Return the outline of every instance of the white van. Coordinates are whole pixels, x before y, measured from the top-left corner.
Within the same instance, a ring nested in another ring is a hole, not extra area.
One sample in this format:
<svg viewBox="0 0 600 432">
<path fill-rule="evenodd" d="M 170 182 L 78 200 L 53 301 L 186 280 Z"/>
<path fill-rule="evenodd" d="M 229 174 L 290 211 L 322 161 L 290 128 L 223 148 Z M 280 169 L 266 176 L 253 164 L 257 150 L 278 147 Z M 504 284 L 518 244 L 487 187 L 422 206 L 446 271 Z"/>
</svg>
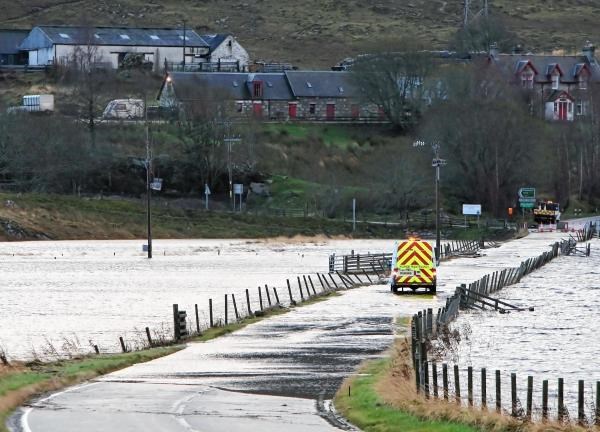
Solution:
<svg viewBox="0 0 600 432">
<path fill-rule="evenodd" d="M 103 113 L 102 117 L 105 119 L 139 119 L 144 118 L 144 101 L 140 99 L 119 99 L 109 102 Z"/>
</svg>

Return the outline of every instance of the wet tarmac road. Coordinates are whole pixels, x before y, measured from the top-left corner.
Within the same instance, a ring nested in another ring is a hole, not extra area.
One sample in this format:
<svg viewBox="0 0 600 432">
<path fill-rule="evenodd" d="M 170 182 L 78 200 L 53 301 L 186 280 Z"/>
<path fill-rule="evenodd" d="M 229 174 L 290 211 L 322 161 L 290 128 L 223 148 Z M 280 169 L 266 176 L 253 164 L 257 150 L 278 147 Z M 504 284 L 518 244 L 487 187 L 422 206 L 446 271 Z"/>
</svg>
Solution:
<svg viewBox="0 0 600 432">
<path fill-rule="evenodd" d="M 21 410 L 11 420 L 13 430 L 54 432 L 85 431 L 199 431 L 296 430 L 327 431 L 345 429 L 344 425 L 328 414 L 327 402 L 345 377 L 351 374 L 362 360 L 380 355 L 394 339 L 394 317 L 411 314 L 426 307 L 435 307 L 462 282 L 469 282 L 495 269 L 518 264 L 521 260 L 545 251 L 561 235 L 549 233 L 534 235 L 485 252 L 486 256 L 475 259 L 458 259 L 444 264 L 440 269 L 440 278 L 444 281 L 436 299 L 394 296 L 385 285 L 361 288 L 345 292 L 327 301 L 296 309 L 288 313 L 251 325 L 236 333 L 205 343 L 191 344 L 184 350 L 170 356 L 113 373 L 91 383 L 36 401 Z"/>
</svg>

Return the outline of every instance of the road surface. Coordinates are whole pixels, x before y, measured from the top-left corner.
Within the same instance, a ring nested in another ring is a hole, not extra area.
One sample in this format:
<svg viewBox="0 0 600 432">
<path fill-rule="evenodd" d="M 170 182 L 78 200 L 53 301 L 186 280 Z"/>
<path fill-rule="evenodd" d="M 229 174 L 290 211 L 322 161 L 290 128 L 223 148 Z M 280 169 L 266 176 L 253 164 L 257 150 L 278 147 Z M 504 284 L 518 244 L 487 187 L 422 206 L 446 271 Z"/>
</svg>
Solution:
<svg viewBox="0 0 600 432">
<path fill-rule="evenodd" d="M 549 245 L 564 235 L 559 233 L 535 233 L 523 239 L 507 243 L 498 248 L 484 251 L 485 256 L 452 260 L 443 264 L 439 271 L 438 298 L 430 299 L 392 295 L 386 285 L 366 287 L 343 292 L 341 296 L 292 311 L 249 326 L 233 334 L 204 343 L 189 344 L 187 348 L 170 356 L 130 367 L 95 380 L 37 400 L 19 410 L 9 421 L 10 430 L 27 432 L 116 431 L 159 431 L 164 432 L 195 431 L 232 432 L 253 430 L 270 431 L 327 431 L 352 429 L 328 410 L 330 400 L 345 377 L 351 374 L 364 359 L 380 356 L 393 340 L 395 327 L 394 320 L 399 315 L 408 315 L 427 307 L 436 307 L 461 283 L 468 283 L 494 270 L 517 265 L 523 260 L 549 250 Z"/>
</svg>

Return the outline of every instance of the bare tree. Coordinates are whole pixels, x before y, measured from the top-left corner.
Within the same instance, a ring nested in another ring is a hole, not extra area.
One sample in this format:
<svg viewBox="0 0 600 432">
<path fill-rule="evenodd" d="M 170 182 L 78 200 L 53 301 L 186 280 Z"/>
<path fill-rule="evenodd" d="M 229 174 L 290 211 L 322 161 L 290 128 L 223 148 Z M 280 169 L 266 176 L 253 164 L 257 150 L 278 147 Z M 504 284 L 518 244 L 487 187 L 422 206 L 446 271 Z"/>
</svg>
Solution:
<svg viewBox="0 0 600 432">
<path fill-rule="evenodd" d="M 451 43 L 452 48 L 460 52 L 472 53 L 473 52 L 487 52 L 492 44 L 496 44 L 499 49 L 505 52 L 514 48 L 517 40 L 515 34 L 508 30 L 504 23 L 499 17 L 491 15 L 487 16 L 482 15 L 470 21 L 466 27 L 461 27 L 455 34 Z"/>
<path fill-rule="evenodd" d="M 427 80 L 431 75 L 433 68 L 431 54 L 425 51 L 413 40 L 406 39 L 394 44 L 388 44 L 389 48 L 385 51 L 358 58 L 352 67 L 352 80 L 357 89 L 362 100 L 378 107 L 389 121 L 401 130 L 408 130 L 415 126 L 420 118 L 426 103 L 426 99 L 428 95 Z"/>
</svg>

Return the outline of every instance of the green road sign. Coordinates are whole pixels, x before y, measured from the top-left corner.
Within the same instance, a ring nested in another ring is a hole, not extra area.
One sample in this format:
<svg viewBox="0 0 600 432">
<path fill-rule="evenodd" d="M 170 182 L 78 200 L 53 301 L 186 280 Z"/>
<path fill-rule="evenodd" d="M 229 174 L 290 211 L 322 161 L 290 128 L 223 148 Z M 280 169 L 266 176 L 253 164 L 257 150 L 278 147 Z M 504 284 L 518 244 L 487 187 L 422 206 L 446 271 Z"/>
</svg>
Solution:
<svg viewBox="0 0 600 432">
<path fill-rule="evenodd" d="M 527 187 L 529 188 L 520 188 L 518 192 L 519 198 L 530 198 L 535 199 L 536 195 L 536 191 L 535 188 Z"/>
<path fill-rule="evenodd" d="M 525 209 L 533 209 L 535 206 L 535 202 L 520 202 L 520 207 Z"/>
</svg>

